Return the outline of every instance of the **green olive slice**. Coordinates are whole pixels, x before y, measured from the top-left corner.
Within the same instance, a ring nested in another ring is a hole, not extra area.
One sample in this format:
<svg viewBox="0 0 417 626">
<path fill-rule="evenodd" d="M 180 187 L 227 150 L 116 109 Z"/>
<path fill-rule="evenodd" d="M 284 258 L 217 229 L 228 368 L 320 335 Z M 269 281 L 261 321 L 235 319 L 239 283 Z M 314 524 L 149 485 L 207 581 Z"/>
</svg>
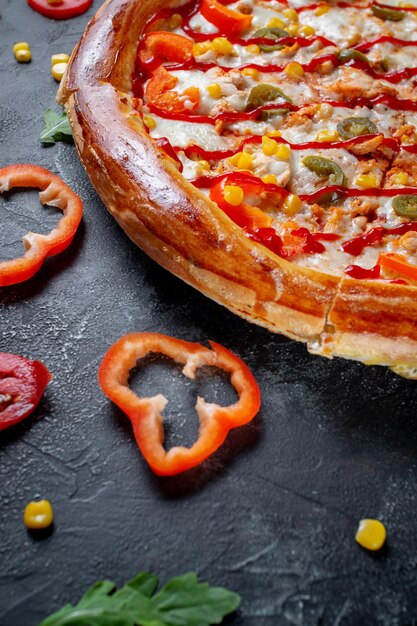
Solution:
<svg viewBox="0 0 417 626">
<path fill-rule="evenodd" d="M 401 21 L 405 16 L 405 12 L 393 9 L 384 8 L 374 4 L 371 7 L 372 12 L 375 16 L 384 21 L 392 21 L 396 22 Z"/>
<path fill-rule="evenodd" d="M 292 101 L 280 88 L 270 84 L 259 84 L 251 89 L 246 105 L 246 110 L 250 111 L 260 107 L 268 103 L 273 102 L 279 98 L 283 99 L 291 104 Z"/>
<path fill-rule="evenodd" d="M 344 119 L 337 124 L 337 131 L 340 137 L 344 139 L 350 139 L 361 135 L 378 134 L 378 128 L 372 121 L 364 117 L 350 117 Z"/>
<path fill-rule="evenodd" d="M 369 64 L 369 60 L 367 56 L 358 50 L 352 49 L 342 49 L 338 54 L 338 59 L 343 62 L 352 60 L 365 62 L 365 63 Z"/>
<path fill-rule="evenodd" d="M 398 195 L 393 198 L 392 206 L 396 214 L 401 217 L 405 217 L 409 219 L 417 219 L 417 195 L 407 194 L 402 195 Z"/>
<path fill-rule="evenodd" d="M 261 38 L 275 40 L 281 38 L 289 37 L 291 35 L 285 30 L 277 27 L 273 27 L 269 28 L 265 27 L 258 30 L 254 33 L 254 38 Z M 266 44 L 259 44 L 259 48 L 264 52 L 270 52 L 283 49 L 285 46 L 281 44 L 268 45 Z"/>
</svg>

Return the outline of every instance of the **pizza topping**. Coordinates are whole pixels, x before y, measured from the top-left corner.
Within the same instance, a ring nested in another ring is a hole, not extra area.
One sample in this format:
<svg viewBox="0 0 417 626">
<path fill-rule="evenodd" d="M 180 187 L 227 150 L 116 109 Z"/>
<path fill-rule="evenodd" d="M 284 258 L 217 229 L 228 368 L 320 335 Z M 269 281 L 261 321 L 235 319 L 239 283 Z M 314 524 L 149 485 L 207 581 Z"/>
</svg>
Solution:
<svg viewBox="0 0 417 626">
<path fill-rule="evenodd" d="M 59 2 L 51 2 L 51 0 L 27 0 L 29 6 L 36 11 L 49 18 L 56 19 L 68 19 L 76 16 L 82 14 L 87 11 L 92 4 L 93 0 L 62 0 Z"/>
<path fill-rule="evenodd" d="M 378 128 L 372 121 L 367 118 L 361 117 L 349 117 L 337 123 L 337 130 L 340 136 L 344 139 L 348 139 L 363 135 L 371 135 L 378 134 Z"/>
<path fill-rule="evenodd" d="M 417 282 L 417 265 L 408 262 L 405 257 L 399 254 L 391 253 L 381 253 L 380 256 L 380 263 L 383 268 L 411 279 Z"/>
<path fill-rule="evenodd" d="M 81 199 L 56 175 L 46 169 L 30 164 L 19 164 L 5 167 L 0 170 L 0 194 L 16 187 L 28 188 L 33 187 L 40 189 L 39 197 L 43 204 L 59 208 L 64 213 L 56 228 L 46 235 L 29 233 L 22 238 L 26 251 L 24 255 L 16 259 L 0 262 L 0 286 L 14 285 L 30 278 L 39 270 L 46 258 L 58 254 L 69 246 L 73 239 L 82 217 L 83 204 Z"/>
<path fill-rule="evenodd" d="M 7 353 L 0 353 L 0 431 L 14 425 L 23 420 L 32 413 L 38 404 L 45 389 L 52 376 L 44 364 L 39 361 L 32 361 L 18 355 Z"/>
<path fill-rule="evenodd" d="M 276 101 L 277 99 L 281 99 L 291 103 L 291 98 L 284 93 L 282 89 L 274 85 L 266 84 L 259 84 L 251 89 L 246 106 L 246 110 L 250 111 L 262 107 L 264 104 Z"/>
<path fill-rule="evenodd" d="M 225 32 L 231 35 L 238 35 L 250 27 L 253 18 L 249 15 L 235 11 L 215 0 L 202 0 L 200 7 L 201 14 L 210 22 L 220 29 L 223 32 Z"/>
<path fill-rule="evenodd" d="M 393 198 L 392 206 L 396 214 L 401 217 L 405 217 L 409 219 L 417 219 L 417 195 L 406 194 L 400 195 Z"/>
<path fill-rule="evenodd" d="M 276 27 L 270 28 L 265 27 L 258 30 L 254 33 L 254 38 L 273 40 L 290 37 L 290 34 L 285 30 L 281 28 Z M 266 52 L 270 52 L 284 49 L 285 45 L 281 43 L 271 44 L 259 43 L 259 50 Z"/>
<path fill-rule="evenodd" d="M 158 475 L 175 475 L 196 466 L 204 461 L 216 451 L 223 443 L 231 429 L 249 423 L 258 412 L 260 405 L 260 394 L 258 386 L 249 369 L 239 358 L 218 344 L 210 341 L 211 350 L 199 344 L 184 341 L 156 333 L 132 333 L 120 338 L 107 352 L 99 368 L 99 382 L 104 393 L 124 411 L 131 420 L 137 444 L 149 466 Z M 164 437 L 162 412 L 168 401 L 162 394 L 147 398 L 139 398 L 128 386 L 129 371 L 136 365 L 138 359 L 143 358 L 151 352 L 165 355 L 177 362 L 184 364 L 183 374 L 193 380 L 197 369 L 204 366 L 214 366 L 226 371 L 231 377 L 231 382 L 239 396 L 238 402 L 227 407 L 205 402 L 204 398 L 198 398 L 196 408 L 200 421 L 200 430 L 198 439 L 190 448 L 182 447 L 174 447 L 167 451 L 163 447 Z"/>
<path fill-rule="evenodd" d="M 404 12 L 398 10 L 382 7 L 374 3 L 371 7 L 372 12 L 375 16 L 384 21 L 392 21 L 397 22 L 403 20 L 405 16 Z"/>
</svg>

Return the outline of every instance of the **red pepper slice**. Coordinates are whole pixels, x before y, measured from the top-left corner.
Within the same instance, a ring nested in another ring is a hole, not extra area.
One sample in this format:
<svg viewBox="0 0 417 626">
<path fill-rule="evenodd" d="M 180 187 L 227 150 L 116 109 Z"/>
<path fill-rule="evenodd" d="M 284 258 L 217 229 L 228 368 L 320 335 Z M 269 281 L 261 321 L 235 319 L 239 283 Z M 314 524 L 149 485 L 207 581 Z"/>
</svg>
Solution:
<svg viewBox="0 0 417 626">
<path fill-rule="evenodd" d="M 62 0 L 62 2 L 58 4 L 51 4 L 46 0 L 27 0 L 29 6 L 39 13 L 49 18 L 61 20 L 71 18 L 82 14 L 87 11 L 92 4 L 93 0 Z"/>
<path fill-rule="evenodd" d="M 16 424 L 31 414 L 38 404 L 46 386 L 52 378 L 51 374 L 43 363 L 39 361 L 32 361 L 18 355 L 7 353 L 0 353 L 0 431 Z"/>
<path fill-rule="evenodd" d="M 40 268 L 47 257 L 58 254 L 70 245 L 81 219 L 83 206 L 81 198 L 64 183 L 61 178 L 44 168 L 29 164 L 19 164 L 5 167 L 0 170 L 0 194 L 16 187 L 25 188 L 34 187 L 40 189 L 39 197 L 42 203 L 59 208 L 63 212 L 63 216 L 55 229 L 46 235 L 42 235 L 30 232 L 23 237 L 23 241 L 26 251 L 24 255 L 15 259 L 0 262 L 0 287 L 20 283 L 32 277 Z"/>
<path fill-rule="evenodd" d="M 192 113 L 198 107 L 200 100 L 200 93 L 198 87 L 190 87 L 185 90 L 181 94 L 171 90 L 178 84 L 178 79 L 167 71 L 164 66 L 160 65 L 153 73 L 146 86 L 145 93 L 147 101 L 152 102 L 158 109 L 175 113 Z"/>
<path fill-rule="evenodd" d="M 100 366 L 98 376 L 100 385 L 103 391 L 131 420 L 137 444 L 149 466 L 158 475 L 175 475 L 196 466 L 204 461 L 222 445 L 230 429 L 249 423 L 258 412 L 260 405 L 260 394 L 258 386 L 251 372 L 241 359 L 219 344 L 209 341 L 211 348 L 156 333 L 130 333 L 119 339 L 106 353 Z M 197 398 L 196 409 L 200 422 L 199 438 L 190 448 L 178 446 L 166 451 L 163 446 L 164 437 L 162 412 L 168 401 L 162 394 L 147 398 L 140 398 L 128 386 L 129 371 L 136 365 L 137 360 L 142 358 L 151 352 L 160 353 L 184 365 L 183 374 L 189 378 L 194 379 L 196 369 L 205 365 L 218 367 L 230 373 L 232 383 L 239 396 L 238 401 L 232 405 L 225 407 L 212 403 L 206 403 L 203 398 Z"/>
<path fill-rule="evenodd" d="M 380 265 L 384 268 L 402 275 L 417 281 L 417 266 L 411 264 L 406 261 L 405 257 L 399 254 L 391 253 L 381 253 L 379 257 L 379 261 Z"/>
<path fill-rule="evenodd" d="M 220 32 L 230 36 L 233 35 L 238 35 L 244 30 L 251 26 L 252 16 L 235 11 L 223 5 L 216 0 L 202 0 L 200 7 L 201 14 L 210 22 L 216 26 L 217 26 Z"/>
<path fill-rule="evenodd" d="M 179 63 L 183 63 L 192 58 L 193 41 L 183 36 L 169 32 L 161 31 L 156 31 L 147 34 L 141 45 L 139 52 L 139 61 L 143 64 L 150 68 L 155 67 L 163 62 Z"/>
</svg>

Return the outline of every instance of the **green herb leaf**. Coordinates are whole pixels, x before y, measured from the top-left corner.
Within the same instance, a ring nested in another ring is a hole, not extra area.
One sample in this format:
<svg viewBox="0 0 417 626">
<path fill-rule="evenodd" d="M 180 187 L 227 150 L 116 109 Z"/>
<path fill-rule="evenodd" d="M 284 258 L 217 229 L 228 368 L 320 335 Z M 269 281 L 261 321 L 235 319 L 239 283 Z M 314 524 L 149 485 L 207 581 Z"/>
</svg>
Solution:
<svg viewBox="0 0 417 626">
<path fill-rule="evenodd" d="M 44 120 L 45 126 L 40 136 L 41 143 L 53 144 L 58 141 L 62 141 L 67 142 L 72 141 L 72 132 L 66 112 L 58 113 L 51 109 L 47 109 L 44 115 Z"/>
<path fill-rule="evenodd" d="M 223 588 L 210 586 L 206 583 L 199 583 L 197 577 L 193 572 L 173 579 L 154 595 L 159 581 L 153 574 L 141 573 L 116 592 L 114 583 L 107 581 L 97 582 L 89 589 L 75 606 L 69 604 L 43 621 L 39 626 L 208 626 L 221 623 L 224 616 L 236 610 L 240 603 L 240 599 L 238 595 Z"/>
</svg>

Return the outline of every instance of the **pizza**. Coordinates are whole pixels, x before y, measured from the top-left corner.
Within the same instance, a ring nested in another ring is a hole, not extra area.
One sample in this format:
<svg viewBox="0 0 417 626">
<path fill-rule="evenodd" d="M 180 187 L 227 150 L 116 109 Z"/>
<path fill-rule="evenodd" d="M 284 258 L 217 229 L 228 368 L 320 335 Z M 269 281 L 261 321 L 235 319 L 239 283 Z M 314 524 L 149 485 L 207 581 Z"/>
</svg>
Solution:
<svg viewBox="0 0 417 626">
<path fill-rule="evenodd" d="M 390 5 L 367 1 L 315 3 L 305 0 L 170 1 L 164 0 L 107 0 L 90 23 L 73 54 L 58 96 L 68 113 L 79 155 L 100 197 L 131 239 L 157 262 L 211 298 L 247 320 L 305 343 L 312 353 L 357 359 L 367 364 L 385 364 L 404 376 L 415 377 L 417 367 L 417 5 L 390 0 Z"/>
</svg>

